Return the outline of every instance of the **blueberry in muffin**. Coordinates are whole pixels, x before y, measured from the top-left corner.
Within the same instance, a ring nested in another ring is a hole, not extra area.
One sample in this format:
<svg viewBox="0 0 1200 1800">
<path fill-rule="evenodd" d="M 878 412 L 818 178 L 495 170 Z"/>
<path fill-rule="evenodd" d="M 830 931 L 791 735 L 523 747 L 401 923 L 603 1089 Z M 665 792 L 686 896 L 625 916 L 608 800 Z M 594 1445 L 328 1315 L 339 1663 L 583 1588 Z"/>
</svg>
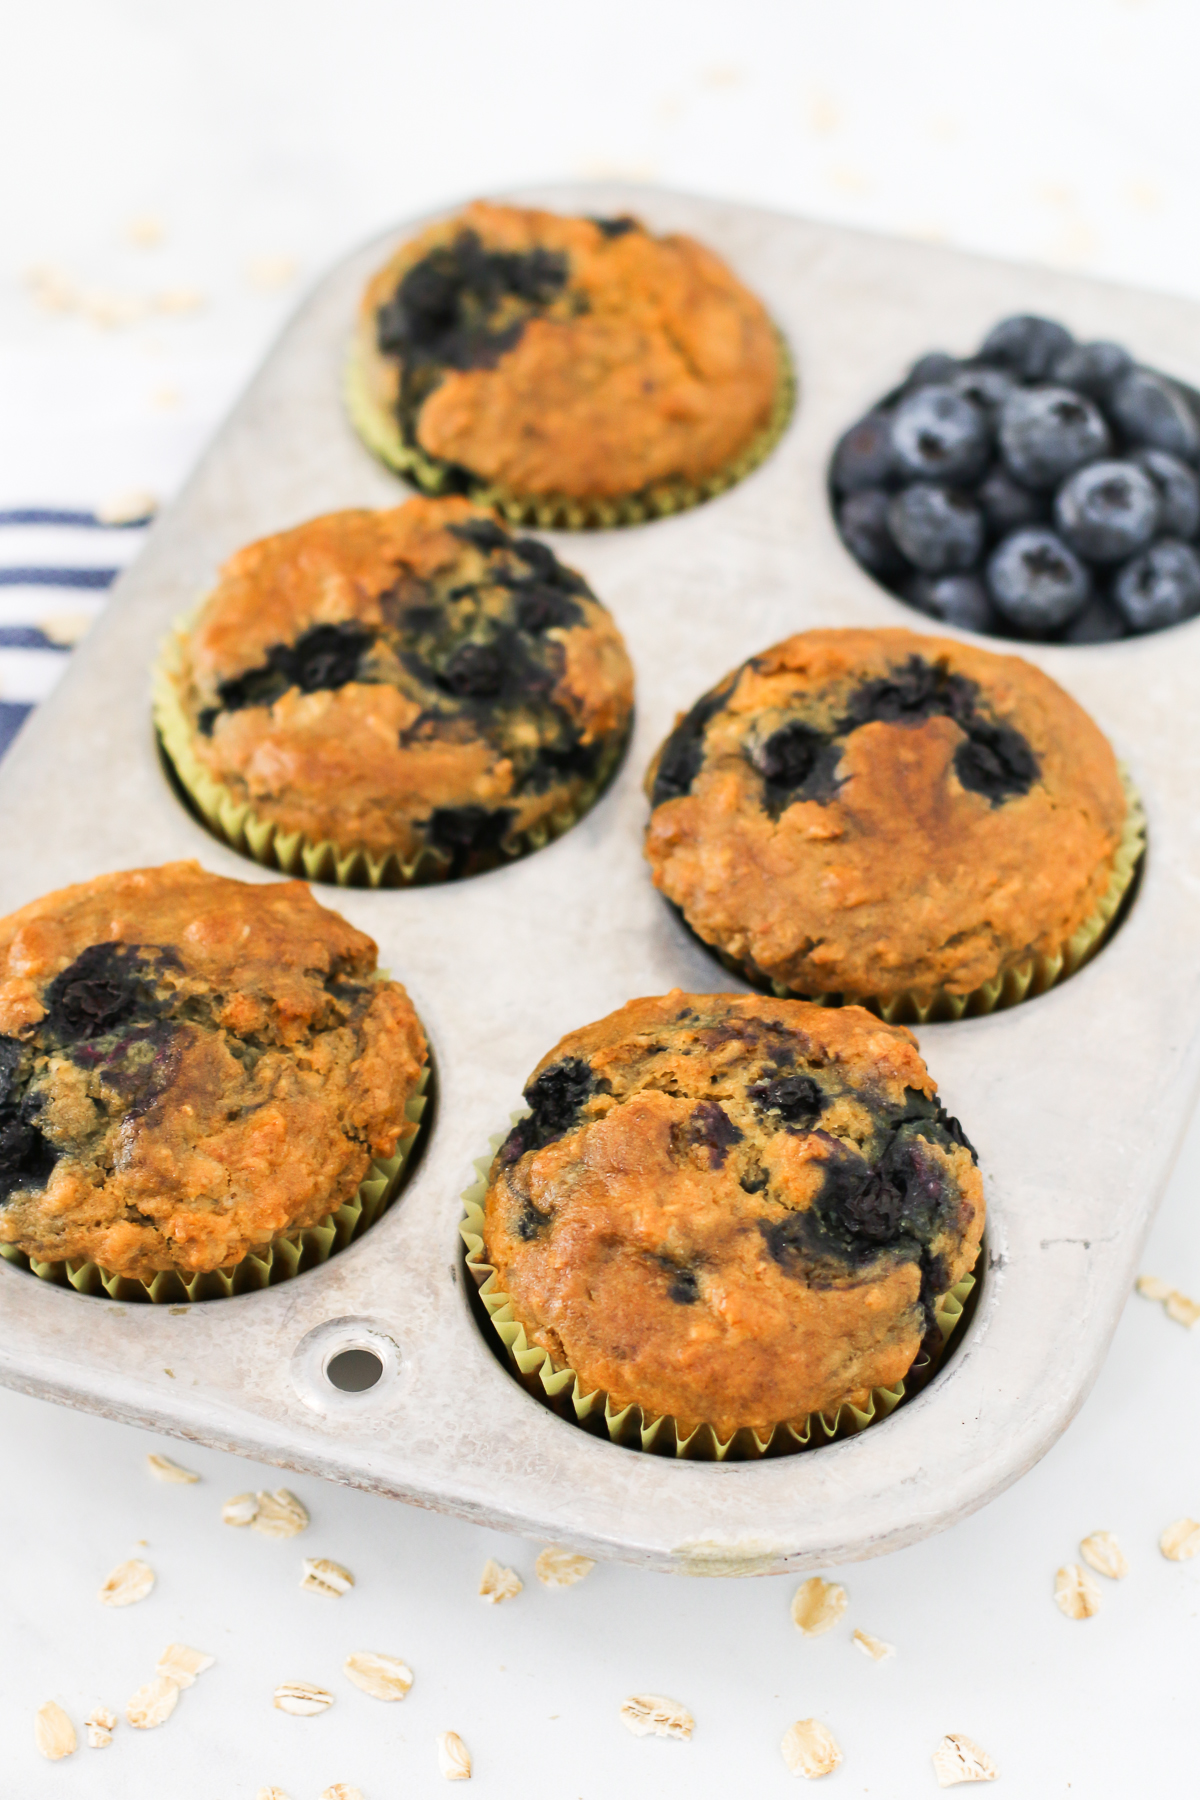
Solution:
<svg viewBox="0 0 1200 1800">
<path fill-rule="evenodd" d="M 786 421 L 792 394 L 786 353 L 762 305 L 713 253 L 686 236 L 656 237 L 634 218 L 572 218 L 542 211 L 477 203 L 404 244 L 370 282 L 363 299 L 347 387 L 353 419 L 372 449 L 428 491 L 468 493 L 517 517 L 571 525 L 615 523 L 686 504 L 733 482 L 764 455 Z"/>
<path fill-rule="evenodd" d="M 743 1426 L 760 1431 L 850 1402 L 863 1406 L 872 1389 L 903 1380 L 930 1330 L 934 1301 L 972 1268 L 982 1235 L 986 1207 L 975 1154 L 960 1125 L 943 1108 L 911 1034 L 854 1007 L 832 1012 L 789 999 L 678 992 L 632 1001 L 606 1019 L 570 1033 L 538 1064 L 524 1093 L 530 1113 L 514 1126 L 492 1163 L 485 1207 L 485 1254 L 528 1339 L 575 1372 L 582 1392 L 603 1389 L 614 1408 L 638 1404 L 646 1415 L 670 1415 L 684 1431 L 705 1421 L 724 1439 Z"/>
<path fill-rule="evenodd" d="M 489 868 L 563 832 L 596 797 L 619 761 L 632 713 L 632 673 L 620 633 L 585 581 L 536 539 L 510 535 L 494 518 L 460 498 L 414 499 L 397 509 L 332 513 L 249 546 L 231 559 L 195 621 L 169 645 L 158 685 L 157 713 L 162 741 L 181 780 L 214 826 L 228 836 L 229 807 L 251 809 L 255 823 L 236 842 L 258 856 L 268 833 L 269 859 L 286 868 L 296 846 L 335 845 L 343 880 L 346 856 L 368 857 L 373 879 L 396 883 L 452 878 Z"/>
<path fill-rule="evenodd" d="M 742 664 L 693 705 L 662 745 L 646 778 L 652 809 L 645 846 L 655 883 L 701 940 L 747 979 L 775 990 L 909 1010 L 908 1017 L 992 1009 L 1007 981 L 1009 1001 L 1023 996 L 1016 972 L 1046 965 L 1037 986 L 1058 977 L 1053 962 L 1074 942 L 1073 958 L 1093 947 L 1132 875 L 1131 840 L 1137 825 L 1111 747 L 1087 714 L 1044 673 L 1019 659 L 901 630 L 803 632 Z"/>
<path fill-rule="evenodd" d="M 1137 365 L 1124 348 L 1108 341 L 1079 343 L 1056 321 L 1020 314 L 997 324 L 973 356 L 961 361 L 939 351 L 920 358 L 901 387 L 878 403 L 843 435 L 830 462 L 830 488 L 840 536 L 856 560 L 894 593 L 934 619 L 993 635 L 1087 644 L 1164 628 L 1200 614 L 1200 397 L 1182 383 Z M 943 585 L 952 575 L 971 585 Z"/>
<path fill-rule="evenodd" d="M 376 1159 L 388 1159 L 416 1128 L 405 1115 L 427 1059 L 424 1033 L 402 985 L 376 975 L 376 945 L 296 883 L 246 884 L 209 875 L 194 862 L 103 876 L 43 897 L 0 921 L 0 1242 L 39 1262 L 83 1261 L 142 1281 L 167 1268 L 193 1274 L 227 1267 L 328 1215 L 352 1198 Z"/>
</svg>

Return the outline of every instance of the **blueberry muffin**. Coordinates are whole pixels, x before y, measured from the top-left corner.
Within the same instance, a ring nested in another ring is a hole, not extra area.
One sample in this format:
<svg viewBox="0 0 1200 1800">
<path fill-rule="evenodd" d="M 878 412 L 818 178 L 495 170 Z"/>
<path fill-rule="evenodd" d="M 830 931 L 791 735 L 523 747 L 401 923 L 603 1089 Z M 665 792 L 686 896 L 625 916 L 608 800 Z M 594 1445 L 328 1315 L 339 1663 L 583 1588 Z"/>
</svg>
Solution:
<svg viewBox="0 0 1200 1800">
<path fill-rule="evenodd" d="M 645 844 L 655 883 L 701 939 L 749 979 L 780 991 L 894 1007 L 887 1016 L 956 1016 L 1036 991 L 1095 947 L 1133 873 L 1137 825 L 1112 749 L 1088 715 L 1042 671 L 1019 659 L 901 630 L 818 630 L 796 635 L 737 668 L 692 707 L 662 746 L 646 779 L 653 809 Z"/>
<path fill-rule="evenodd" d="M 935 1299 L 972 1269 L 986 1217 L 975 1154 L 958 1123 L 945 1112 L 911 1034 L 858 1008 L 824 1009 L 788 999 L 677 992 L 636 1001 L 567 1037 L 539 1063 L 524 1094 L 532 1111 L 508 1134 L 491 1167 L 483 1227 L 487 1257 L 527 1338 L 576 1373 L 582 1391 L 605 1390 L 614 1409 L 635 1403 L 648 1415 L 670 1415 L 684 1431 L 705 1421 L 724 1439 L 743 1426 L 759 1432 L 849 1403 L 864 1407 L 872 1389 L 902 1381 L 930 1330 Z"/>
<path fill-rule="evenodd" d="M 686 236 L 654 237 L 635 218 L 570 218 L 547 212 L 476 203 L 404 244 L 370 282 L 363 298 L 349 376 L 349 401 L 356 425 L 372 449 L 430 492 L 470 492 L 516 517 L 570 525 L 615 523 L 692 503 L 736 480 L 764 456 L 791 412 L 791 380 L 785 350 L 763 307 L 712 252 Z"/>
<path fill-rule="evenodd" d="M 415 1128 L 405 1116 L 426 1060 L 425 1037 L 403 986 L 376 976 L 376 945 L 296 883 L 250 885 L 210 875 L 193 862 L 103 876 L 39 899 L 0 922 L 0 1242 L 39 1262 L 86 1261 L 141 1281 L 166 1268 L 192 1273 L 227 1268 L 290 1232 L 313 1224 L 352 1198 L 376 1159 L 387 1159 Z"/>
<path fill-rule="evenodd" d="M 585 581 L 538 541 L 513 536 L 462 498 L 416 499 L 392 510 L 334 512 L 249 546 L 232 557 L 193 624 L 169 643 L 155 693 L 160 736 L 179 777 L 213 826 L 236 846 L 291 872 L 398 883 L 460 877 L 509 859 L 563 832 L 594 800 L 619 761 L 632 714 L 632 672 L 620 633 Z"/>
<path fill-rule="evenodd" d="M 1166 628 L 1200 613 L 1200 396 L 1184 384 L 1136 364 L 1126 349 L 1112 342 L 1077 343 L 1062 324 L 1032 314 L 1001 320 L 971 357 L 960 360 L 940 351 L 921 357 L 899 389 L 888 395 L 842 437 L 832 462 L 831 483 L 841 536 L 858 562 L 919 610 L 950 624 L 992 634 L 1088 644 Z"/>
</svg>

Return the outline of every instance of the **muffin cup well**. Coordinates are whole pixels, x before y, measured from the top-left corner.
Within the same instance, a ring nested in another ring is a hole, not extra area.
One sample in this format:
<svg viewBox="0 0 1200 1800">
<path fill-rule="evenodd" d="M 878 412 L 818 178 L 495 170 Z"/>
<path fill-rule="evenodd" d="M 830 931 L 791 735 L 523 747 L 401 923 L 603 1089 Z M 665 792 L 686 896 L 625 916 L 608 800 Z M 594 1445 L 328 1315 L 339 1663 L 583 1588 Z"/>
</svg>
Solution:
<svg viewBox="0 0 1200 1800">
<path fill-rule="evenodd" d="M 40 1262 L 9 1244 L 0 1244 L 1 1258 L 56 1286 L 70 1286 L 82 1294 L 125 1302 L 176 1303 L 205 1301 L 258 1291 L 279 1284 L 323 1263 L 357 1239 L 388 1210 L 404 1186 L 404 1173 L 421 1138 L 421 1123 L 427 1107 L 430 1069 L 427 1063 L 406 1106 L 406 1118 L 418 1127 L 388 1159 L 377 1159 L 351 1199 L 311 1226 L 280 1235 L 261 1252 L 252 1252 L 232 1267 L 199 1273 L 162 1269 L 146 1282 L 109 1271 L 90 1261 Z"/>
<path fill-rule="evenodd" d="M 1042 994 L 1080 970 L 1104 944 L 1134 883 L 1146 846 L 1145 810 L 1123 764 L 1118 769 L 1129 807 L 1114 859 L 1112 877 L 1096 911 L 1052 954 L 1037 955 L 962 996 L 940 988 L 930 994 L 905 990 L 889 997 L 803 993 L 773 979 L 753 963 L 737 959 L 708 943 L 690 926 L 678 907 L 671 905 L 693 937 L 730 972 L 778 998 L 798 998 L 815 1005 L 838 1006 L 851 1003 L 865 1007 L 892 1024 L 923 1024 L 991 1014 Z"/>
<path fill-rule="evenodd" d="M 183 791 L 212 833 L 231 848 L 264 866 L 298 878 L 350 887 L 392 888 L 425 885 L 450 879 L 451 860 L 424 846 L 411 861 L 403 861 L 395 851 L 379 855 L 360 847 L 345 847 L 331 840 L 314 840 L 299 832 L 285 832 L 212 776 L 194 752 L 192 727 L 179 700 L 177 684 L 189 620 L 184 619 L 163 644 L 153 675 L 153 715 L 162 751 Z M 517 835 L 487 862 L 481 861 L 472 873 L 518 860 L 562 836 L 591 809 L 616 771 L 628 742 L 628 732 L 607 745 L 595 776 L 576 796 L 533 829 Z"/>
<path fill-rule="evenodd" d="M 924 1386 L 935 1373 L 949 1341 L 961 1322 L 976 1279 L 970 1273 L 935 1302 L 935 1330 L 929 1331 L 906 1377 L 891 1387 L 874 1387 L 863 1408 L 846 1401 L 832 1412 L 814 1412 L 801 1419 L 779 1423 L 765 1434 L 752 1427 L 740 1428 L 723 1440 L 711 1424 L 703 1423 L 688 1430 L 672 1416 L 651 1414 L 635 1403 L 618 1408 L 603 1389 L 585 1392 L 573 1367 L 556 1364 L 548 1351 L 528 1341 L 524 1327 L 514 1319 L 510 1296 L 501 1289 L 496 1269 L 484 1260 L 484 1204 L 492 1160 L 504 1137 L 498 1133 L 492 1140 L 492 1154 L 475 1162 L 480 1178 L 463 1193 L 464 1215 L 459 1231 L 466 1248 L 465 1261 L 511 1372 L 534 1397 L 565 1419 L 627 1448 L 682 1459 L 719 1462 L 753 1460 L 807 1451 L 849 1437 L 883 1419 Z M 514 1124 L 528 1113 L 513 1113 Z"/>
<path fill-rule="evenodd" d="M 736 485 L 766 459 L 784 433 L 794 411 L 797 389 L 795 370 L 786 341 L 776 329 L 780 363 L 779 377 L 769 421 L 740 453 L 703 481 L 666 480 L 629 495 L 602 499 L 585 499 L 564 495 L 522 495 L 506 487 L 468 481 L 466 491 L 474 504 L 492 508 L 511 524 L 553 529 L 604 529 L 637 524 L 687 510 Z M 345 371 L 345 399 L 351 421 L 367 447 L 389 467 L 428 494 L 463 492 L 462 471 L 453 471 L 403 439 L 397 422 L 371 392 L 362 340 L 356 336 Z"/>
</svg>

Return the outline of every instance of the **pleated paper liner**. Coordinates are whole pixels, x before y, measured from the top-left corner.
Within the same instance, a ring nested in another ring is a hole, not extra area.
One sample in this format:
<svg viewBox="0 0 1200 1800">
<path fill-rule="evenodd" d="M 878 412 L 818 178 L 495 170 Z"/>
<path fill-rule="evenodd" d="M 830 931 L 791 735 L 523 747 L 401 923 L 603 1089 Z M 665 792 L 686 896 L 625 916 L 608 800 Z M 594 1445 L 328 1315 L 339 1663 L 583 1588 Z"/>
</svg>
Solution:
<svg viewBox="0 0 1200 1800">
<path fill-rule="evenodd" d="M 330 840 L 315 841 L 298 832 L 285 832 L 213 777 L 193 751 L 193 729 L 179 699 L 177 683 L 189 620 L 182 620 L 164 644 L 153 675 L 153 715 L 163 755 L 185 798 L 213 834 L 231 848 L 264 866 L 295 877 L 349 887 L 398 888 L 428 884 L 449 879 L 453 860 L 426 846 L 407 862 L 394 852 L 378 855 L 361 848 L 346 848 Z M 607 745 L 594 778 L 548 818 L 503 845 L 472 869 L 473 874 L 520 859 L 565 834 L 597 801 L 619 764 L 628 740 L 627 735 Z"/>
<path fill-rule="evenodd" d="M 589 499 L 557 494 L 530 496 L 472 477 L 468 471 L 441 462 L 403 439 L 397 419 L 372 392 L 362 337 L 356 338 L 346 368 L 345 398 L 352 423 L 367 446 L 380 460 L 425 492 L 434 495 L 465 492 L 475 505 L 490 507 L 513 525 L 576 530 L 611 528 L 637 524 L 690 509 L 737 484 L 763 462 L 781 438 L 795 408 L 797 385 L 790 351 L 778 330 L 779 377 L 769 421 L 738 455 L 709 477 L 692 483 L 681 479 L 661 481 L 627 496 Z"/>
<path fill-rule="evenodd" d="M 1129 805 L 1109 884 L 1095 913 L 1053 955 L 1037 955 L 963 996 L 940 989 L 931 994 L 907 991 L 886 998 L 847 996 L 837 993 L 803 993 L 775 980 L 751 962 L 735 958 L 703 939 L 687 921 L 678 905 L 667 902 L 693 939 L 725 968 L 762 992 L 824 1006 L 861 1005 L 891 1023 L 922 1025 L 990 1014 L 1042 994 L 1078 972 L 1103 946 L 1123 914 L 1124 904 L 1132 899 L 1146 844 L 1146 820 L 1142 803 L 1123 766 L 1119 771 Z"/>
<path fill-rule="evenodd" d="M 393 1157 L 374 1161 L 370 1172 L 349 1201 L 314 1224 L 278 1238 L 261 1253 L 251 1253 L 231 1268 L 195 1274 L 174 1270 L 160 1271 L 145 1282 L 105 1270 L 90 1261 L 39 1262 L 9 1244 L 0 1244 L 0 1257 L 54 1285 L 71 1287 L 82 1294 L 125 1302 L 162 1304 L 207 1301 L 253 1292 L 277 1285 L 322 1264 L 360 1236 L 386 1212 L 403 1188 L 405 1171 L 422 1136 L 420 1125 L 428 1104 L 429 1068 L 427 1064 L 406 1107 L 407 1118 L 418 1126 L 417 1132 L 402 1142 Z"/>
<path fill-rule="evenodd" d="M 481 1178 L 463 1194 L 464 1217 L 459 1229 L 466 1248 L 465 1261 L 478 1289 L 478 1297 L 504 1350 L 509 1368 L 533 1396 L 563 1418 L 627 1448 L 682 1459 L 722 1462 L 755 1460 L 808 1451 L 854 1435 L 887 1416 L 926 1385 L 938 1368 L 947 1344 L 961 1323 L 976 1280 L 970 1273 L 935 1302 L 935 1321 L 905 1379 L 890 1387 L 875 1387 L 862 1407 L 846 1402 L 834 1411 L 812 1413 L 802 1419 L 778 1424 L 765 1434 L 746 1426 L 723 1440 L 707 1422 L 685 1432 L 672 1416 L 648 1414 L 638 1404 L 617 1408 L 602 1389 L 585 1392 L 573 1368 L 556 1364 L 547 1350 L 530 1343 L 522 1326 L 514 1320 L 510 1297 L 500 1288 L 496 1270 L 484 1261 L 484 1209 L 488 1172 L 502 1136 L 492 1139 L 492 1154 L 475 1162 Z"/>
</svg>

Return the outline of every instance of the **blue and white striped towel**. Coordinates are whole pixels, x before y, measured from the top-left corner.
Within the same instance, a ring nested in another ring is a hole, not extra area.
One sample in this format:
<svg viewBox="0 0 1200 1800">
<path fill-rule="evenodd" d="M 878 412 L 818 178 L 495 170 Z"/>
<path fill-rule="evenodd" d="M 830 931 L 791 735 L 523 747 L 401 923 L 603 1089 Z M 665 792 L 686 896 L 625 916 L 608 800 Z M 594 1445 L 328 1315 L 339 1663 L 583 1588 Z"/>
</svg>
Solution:
<svg viewBox="0 0 1200 1800">
<path fill-rule="evenodd" d="M 28 506 L 0 511 L 0 758 L 29 714 L 53 689 L 71 651 L 105 604 L 107 589 L 141 548 L 150 515 L 112 523 L 94 512 Z"/>
</svg>

